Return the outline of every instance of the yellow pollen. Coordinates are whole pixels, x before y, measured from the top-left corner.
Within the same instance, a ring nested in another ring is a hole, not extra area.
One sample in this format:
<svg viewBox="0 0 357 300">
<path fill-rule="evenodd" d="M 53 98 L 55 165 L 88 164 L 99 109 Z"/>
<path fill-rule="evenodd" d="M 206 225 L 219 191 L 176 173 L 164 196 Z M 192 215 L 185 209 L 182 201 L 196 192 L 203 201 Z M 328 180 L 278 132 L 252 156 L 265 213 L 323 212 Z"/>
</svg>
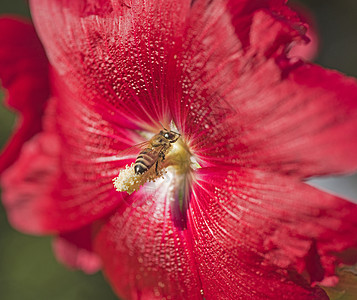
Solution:
<svg viewBox="0 0 357 300">
<path fill-rule="evenodd" d="M 146 172 L 142 174 L 135 174 L 134 163 L 130 164 L 132 165 L 127 165 L 125 169 L 121 170 L 118 177 L 114 178 L 113 181 L 114 186 L 118 192 L 126 191 L 129 195 L 135 191 L 139 190 L 141 186 L 148 182 L 155 182 L 156 179 L 163 177 L 164 173 L 164 169 L 158 169 L 158 173 L 156 173 L 155 168 L 151 168 Z"/>
<path fill-rule="evenodd" d="M 173 144 L 171 149 L 167 156 L 167 161 L 166 166 L 173 166 L 178 174 L 183 174 L 187 173 L 190 169 L 192 163 L 190 159 L 191 155 L 188 148 L 186 144 L 180 140 Z"/>
</svg>

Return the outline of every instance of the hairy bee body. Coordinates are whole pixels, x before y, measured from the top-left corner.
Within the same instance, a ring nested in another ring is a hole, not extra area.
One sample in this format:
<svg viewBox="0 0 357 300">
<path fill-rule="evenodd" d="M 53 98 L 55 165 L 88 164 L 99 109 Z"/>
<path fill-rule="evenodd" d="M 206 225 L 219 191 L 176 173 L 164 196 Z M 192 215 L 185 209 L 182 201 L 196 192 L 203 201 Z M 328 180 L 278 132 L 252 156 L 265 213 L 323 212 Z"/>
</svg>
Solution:
<svg viewBox="0 0 357 300">
<path fill-rule="evenodd" d="M 142 151 L 139 154 L 136 160 L 134 165 L 135 173 L 137 174 L 141 174 L 147 171 L 158 161 L 159 157 L 159 153 L 151 148 L 147 148 Z"/>
<path fill-rule="evenodd" d="M 142 174 L 146 172 L 155 165 L 156 174 L 159 171 L 157 170 L 159 161 L 164 161 L 165 155 L 168 151 L 171 146 L 171 144 L 176 142 L 181 135 L 177 133 L 172 131 L 165 130 L 161 130 L 158 134 L 154 135 L 148 142 L 148 147 L 147 147 L 141 151 L 135 161 L 134 166 L 135 174 Z"/>
</svg>

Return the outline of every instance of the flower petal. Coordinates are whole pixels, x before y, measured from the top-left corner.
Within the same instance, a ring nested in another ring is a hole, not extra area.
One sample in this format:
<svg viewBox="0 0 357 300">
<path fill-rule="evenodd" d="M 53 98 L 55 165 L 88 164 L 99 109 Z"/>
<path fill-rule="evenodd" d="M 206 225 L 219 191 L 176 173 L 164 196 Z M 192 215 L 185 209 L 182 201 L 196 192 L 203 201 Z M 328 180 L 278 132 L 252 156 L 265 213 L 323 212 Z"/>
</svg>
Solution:
<svg viewBox="0 0 357 300">
<path fill-rule="evenodd" d="M 237 135 L 242 151 L 237 155 L 242 163 L 281 172 L 305 177 L 337 173 L 354 172 L 357 168 L 357 158 L 354 154 L 357 144 L 357 83 L 355 79 L 346 77 L 337 72 L 326 70 L 318 66 L 290 61 L 282 56 L 274 59 L 256 61 L 254 66 L 241 76 L 235 99 L 236 105 L 239 109 L 235 127 L 239 128 Z M 272 20 L 264 14 L 257 14 L 253 22 L 250 39 L 258 41 L 265 36 L 265 29 Z"/>
<path fill-rule="evenodd" d="M 173 224 L 173 216 L 170 208 L 171 204 L 170 179 L 166 178 L 164 182 L 147 185 L 131 195 L 118 209 L 116 213 L 111 217 L 109 223 L 103 226 L 96 240 L 96 249 L 103 261 L 103 269 L 110 281 L 115 291 L 122 297 L 126 299 L 161 299 L 167 297 L 171 299 L 202 299 L 200 292 L 200 281 L 191 251 L 192 247 L 189 231 L 180 229 Z"/>
<path fill-rule="evenodd" d="M 251 19 L 256 10 L 272 6 L 280 12 L 284 9 L 283 1 L 267 1 L 265 5 L 260 1 L 243 1 L 230 7 L 231 3 L 215 1 L 195 1 L 190 5 L 190 1 L 173 2 L 167 1 L 134 1 L 129 5 L 122 4 L 122 9 L 101 10 L 98 2 L 91 14 L 84 13 L 83 6 L 66 1 L 46 1 L 39 0 L 31 2 L 35 22 L 49 26 L 37 26 L 51 61 L 55 68 L 71 90 L 82 97 L 95 109 L 102 105 L 115 116 L 114 122 L 126 126 L 131 122 L 143 129 L 152 129 L 159 126 L 159 121 L 165 123 L 173 118 L 180 130 L 185 131 L 187 126 L 197 119 L 200 112 L 186 116 L 185 112 L 197 109 L 197 103 L 202 107 L 206 105 L 218 107 L 230 105 L 222 101 L 237 81 L 239 70 L 245 64 L 238 59 L 243 55 L 242 42 L 237 37 L 232 19 L 236 16 L 240 21 L 245 14 Z M 265 48 L 286 48 L 286 44 L 302 35 L 293 22 L 278 22 L 278 17 L 270 16 L 285 29 L 280 32 L 274 29 L 271 36 L 272 44 L 265 43 Z M 287 14 L 286 18 L 292 19 L 292 13 Z M 265 54 L 269 49 L 261 49 Z M 284 47 L 279 46 L 284 43 Z"/>
<path fill-rule="evenodd" d="M 284 22 L 279 22 L 270 14 L 264 11 L 257 11 L 254 16 L 250 36 L 252 48 L 242 55 L 237 47 L 233 53 L 228 52 L 225 47 L 229 43 L 221 41 L 221 47 L 211 51 L 216 55 L 226 52 L 219 69 L 211 68 L 212 75 L 201 77 L 192 71 L 186 81 L 191 82 L 191 88 L 196 98 L 193 102 L 187 97 L 182 105 L 189 108 L 182 108 L 180 102 L 176 102 L 174 111 L 178 111 L 184 118 L 178 127 L 183 129 L 191 148 L 202 166 L 223 165 L 255 166 L 266 170 L 295 175 L 303 178 L 334 173 L 338 174 L 352 172 L 357 169 L 357 158 L 354 154 L 356 149 L 357 123 L 356 111 L 357 87 L 356 80 L 344 76 L 338 72 L 326 70 L 317 66 L 287 59 L 282 50 L 271 55 L 271 38 L 275 35 L 279 41 L 290 29 Z M 210 62 L 208 51 L 201 51 L 200 57 Z M 267 39 L 266 28 L 271 28 L 270 35 Z M 231 40 L 232 45 L 238 46 Z"/>
<path fill-rule="evenodd" d="M 14 227 L 26 232 L 37 233 L 54 233 L 76 229 L 88 224 L 110 213 L 114 207 L 118 205 L 123 196 L 114 190 L 112 180 L 117 174 L 118 170 L 126 164 L 128 160 L 115 157 L 113 150 L 109 147 L 118 142 L 104 131 L 110 128 L 100 119 L 83 112 L 83 109 L 75 102 L 68 101 L 74 105 L 73 110 L 66 110 L 66 104 L 60 111 L 57 98 L 52 98 L 46 111 L 44 131 L 31 140 L 25 145 L 20 157 L 15 164 L 2 175 L 3 201 L 9 215 L 10 221 Z M 69 113 L 75 115 L 82 111 L 84 119 L 78 119 L 73 116 L 66 118 Z M 66 127 L 71 134 L 63 137 L 61 126 Z M 57 123 L 57 119 L 60 115 L 67 121 Z M 108 139 L 112 140 L 110 144 L 105 144 Z M 97 137 L 105 136 L 101 139 Z"/>
<path fill-rule="evenodd" d="M 5 148 L 2 152 L 0 158 L 0 173 L 8 167 L 15 161 L 19 154 L 23 143 L 41 130 L 41 116 L 43 112 L 45 104 L 49 96 L 50 90 L 48 76 L 48 62 L 41 44 L 32 25 L 26 21 L 5 17 L 0 18 L 0 78 L 3 86 L 7 91 L 6 104 L 20 113 L 20 118 L 16 126 L 16 130 Z"/>
<path fill-rule="evenodd" d="M 349 211 L 350 206 L 357 207 L 284 177 L 283 186 L 279 185 L 283 178 L 278 178 L 271 183 L 267 183 L 268 176 L 256 171 L 240 173 L 239 179 L 230 177 L 222 170 L 201 169 L 189 208 L 187 230 L 175 226 L 171 203 L 171 180 L 167 179 L 153 187 L 149 185 L 139 191 L 132 194 L 101 229 L 96 239 L 96 250 L 102 258 L 104 271 L 119 296 L 132 299 L 157 299 L 170 296 L 174 299 L 186 299 L 188 294 L 193 299 L 238 299 L 242 298 L 267 299 L 328 299 L 325 293 L 318 287 L 311 287 L 308 283 L 297 271 L 302 272 L 306 266 L 312 276 L 315 271 L 305 263 L 316 263 L 309 256 L 310 247 L 316 242 L 323 266 L 327 267 L 338 261 L 330 252 L 342 250 L 352 243 L 356 243 L 351 226 L 354 213 Z M 329 210 L 343 208 L 336 216 Z M 336 241 L 331 247 L 328 237 Z M 345 218 L 346 225 L 341 224 L 341 218 Z M 319 209 L 320 201 L 326 203 Z M 290 192 L 296 188 L 296 195 Z M 301 205 L 297 202 L 302 196 Z M 228 183 L 233 189 L 227 189 Z M 322 219 L 317 218 L 318 213 Z"/>
<path fill-rule="evenodd" d="M 58 176 L 58 154 L 59 146 L 57 136 L 43 133 L 37 135 L 25 144 L 18 160 L 8 169 L 3 174 L 1 178 L 2 192 L 2 200 L 7 212 L 10 223 L 19 230 L 30 233 L 41 233 L 45 231 L 47 221 L 51 222 L 52 214 L 56 214 L 56 210 L 53 206 L 52 201 L 49 200 L 52 187 L 56 184 L 56 180 Z"/>
<path fill-rule="evenodd" d="M 101 262 L 99 257 L 93 252 L 92 245 L 92 239 L 93 233 L 92 226 L 88 226 L 75 231 L 60 234 L 57 238 L 56 236 L 53 245 L 54 251 L 58 260 L 71 268 L 80 269 L 86 273 L 91 274 L 97 272 L 101 267 Z"/>
<path fill-rule="evenodd" d="M 168 65 L 174 63 L 174 54 L 182 48 L 174 43 L 183 33 L 182 27 L 189 5 L 189 1 L 176 2 L 166 1 L 136 1 L 128 5 L 120 1 L 118 5 L 120 9 L 107 10 L 95 9 L 91 14 L 83 13 L 82 6 L 73 2 L 63 1 L 45 1 L 39 0 L 31 2 L 35 23 L 42 24 L 38 29 L 46 47 L 51 62 L 70 90 L 94 109 L 100 112 L 104 118 L 110 118 L 114 124 L 133 128 L 150 130 L 154 122 L 157 128 L 160 120 L 164 122 L 168 119 L 167 97 L 175 94 L 170 85 L 171 81 L 166 75 Z"/>
<path fill-rule="evenodd" d="M 273 61 L 269 61 L 240 81 L 243 87 L 238 101 L 240 109 L 239 121 L 240 129 L 238 139 L 246 148 L 238 154 L 239 159 L 245 164 L 258 166 L 263 169 L 305 177 L 353 172 L 357 169 L 357 158 L 354 154 L 357 149 L 357 83 L 355 79 L 348 78 L 337 72 L 326 70 L 318 66 L 306 64 L 299 67 L 288 65 L 284 72 Z"/>
<path fill-rule="evenodd" d="M 307 283 L 296 274 L 306 272 L 311 282 L 321 281 L 325 278 L 333 279 L 335 266 L 342 262 L 338 253 L 350 249 L 357 248 L 357 239 L 356 235 L 357 223 L 356 219 L 357 205 L 331 195 L 322 192 L 288 177 L 267 174 L 256 170 L 227 170 L 221 169 L 200 169 L 199 182 L 194 191 L 195 198 L 191 202 L 191 219 L 192 229 L 195 239 L 195 256 L 202 267 L 203 288 L 208 296 L 214 295 L 219 287 L 219 293 L 227 293 L 227 297 L 233 293 L 248 294 L 255 290 L 258 298 L 267 298 L 308 299 L 308 293 L 311 299 L 320 299 L 317 295 L 323 298 L 320 290 L 309 288 Z M 287 280 L 283 289 L 279 288 L 279 276 L 285 276 Z M 241 282 L 237 290 L 233 290 L 234 282 Z M 292 286 L 292 282 L 297 283 L 300 287 Z M 279 291 L 286 294 L 277 297 Z M 357 256 L 352 259 L 356 262 Z"/>
</svg>

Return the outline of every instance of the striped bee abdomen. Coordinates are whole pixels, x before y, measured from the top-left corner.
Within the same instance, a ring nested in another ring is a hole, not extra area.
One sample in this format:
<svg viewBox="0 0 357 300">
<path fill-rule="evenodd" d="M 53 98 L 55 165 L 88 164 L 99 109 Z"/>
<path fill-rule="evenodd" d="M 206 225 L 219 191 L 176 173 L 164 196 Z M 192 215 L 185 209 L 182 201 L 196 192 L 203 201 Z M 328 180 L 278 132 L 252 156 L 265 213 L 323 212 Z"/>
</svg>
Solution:
<svg viewBox="0 0 357 300">
<path fill-rule="evenodd" d="M 154 151 L 150 148 L 146 148 L 140 152 L 135 162 L 134 166 L 135 174 L 142 174 L 148 170 L 157 162 L 158 158 L 158 152 Z"/>
</svg>

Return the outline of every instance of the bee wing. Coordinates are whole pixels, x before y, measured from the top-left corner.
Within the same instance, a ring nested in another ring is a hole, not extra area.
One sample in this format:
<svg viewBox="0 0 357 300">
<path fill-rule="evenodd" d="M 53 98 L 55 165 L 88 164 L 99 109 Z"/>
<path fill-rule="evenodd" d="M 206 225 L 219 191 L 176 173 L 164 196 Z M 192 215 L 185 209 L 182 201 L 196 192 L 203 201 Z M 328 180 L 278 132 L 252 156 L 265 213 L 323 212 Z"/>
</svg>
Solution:
<svg viewBox="0 0 357 300">
<path fill-rule="evenodd" d="M 140 143 L 125 149 L 118 152 L 116 156 L 122 160 L 123 159 L 127 159 L 136 158 L 138 154 L 139 154 L 141 150 L 146 148 L 150 146 L 149 140 L 144 142 Z"/>
</svg>

